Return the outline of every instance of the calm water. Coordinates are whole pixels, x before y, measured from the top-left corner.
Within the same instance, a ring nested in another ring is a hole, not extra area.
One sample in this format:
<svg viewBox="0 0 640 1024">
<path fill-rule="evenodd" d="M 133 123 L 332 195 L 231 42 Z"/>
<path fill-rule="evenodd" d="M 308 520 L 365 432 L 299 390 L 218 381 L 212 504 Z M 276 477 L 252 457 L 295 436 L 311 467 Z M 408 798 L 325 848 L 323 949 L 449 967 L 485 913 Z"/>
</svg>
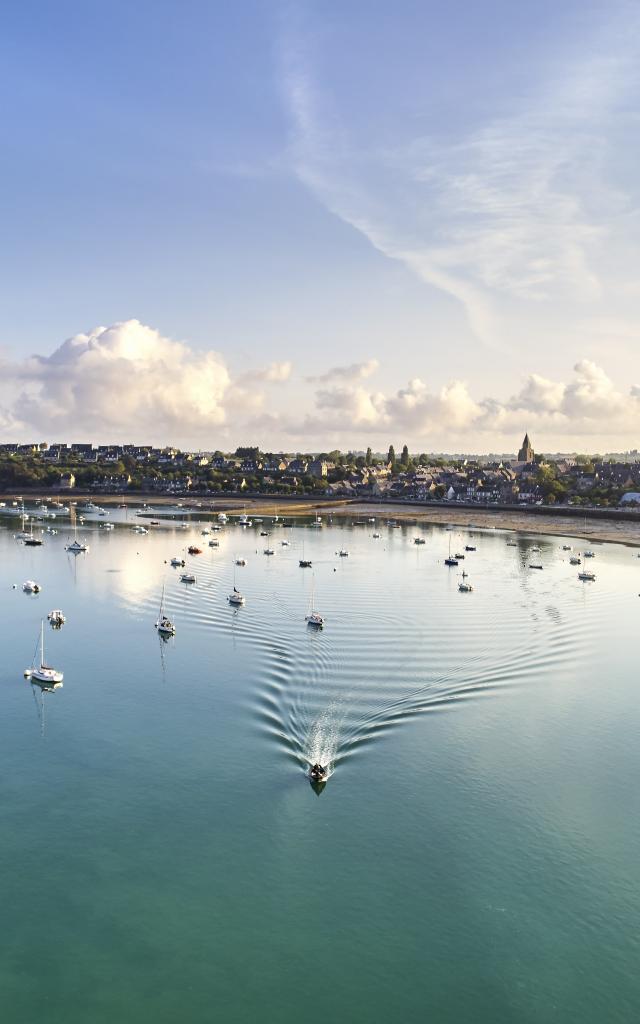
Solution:
<svg viewBox="0 0 640 1024">
<path fill-rule="evenodd" d="M 164 561 L 200 539 L 200 523 L 189 534 L 164 525 L 141 537 L 123 522 L 110 532 L 86 522 L 90 553 L 74 557 L 66 553 L 67 527 L 36 550 L 14 540 L 15 522 L 0 524 L 1 677 L 0 874 L 2 921 L 0 992 L 3 1024 L 234 1022 L 515 1022 L 631 1022 L 639 1012 L 640 814 L 640 708 L 637 643 L 640 561 L 632 548 L 594 544 L 596 584 L 581 584 L 560 539 L 521 535 L 513 548 L 499 531 L 344 525 L 273 530 L 269 539 L 231 524 L 219 536 L 220 546 L 191 559 L 198 583 L 187 587 Z M 62 631 L 46 630 L 47 660 L 64 671 L 64 688 L 44 695 L 22 677 L 31 660 L 42 616 L 57 606 L 68 615 Z M 177 636 L 163 644 L 154 628 L 163 580 Z M 332 778 L 318 796 L 304 772 L 316 758 L 331 764 Z M 325 631 L 313 633 L 305 624 L 312 574 Z M 236 554 L 249 561 L 234 577 L 248 602 L 237 611 L 228 606 Z M 450 540 L 454 551 L 476 544 L 458 570 L 443 566 Z M 462 595 L 456 588 L 464 565 L 476 591 Z M 37 597 L 21 592 L 28 577 L 43 584 Z M 299 569 L 303 546 L 314 570 Z"/>
</svg>

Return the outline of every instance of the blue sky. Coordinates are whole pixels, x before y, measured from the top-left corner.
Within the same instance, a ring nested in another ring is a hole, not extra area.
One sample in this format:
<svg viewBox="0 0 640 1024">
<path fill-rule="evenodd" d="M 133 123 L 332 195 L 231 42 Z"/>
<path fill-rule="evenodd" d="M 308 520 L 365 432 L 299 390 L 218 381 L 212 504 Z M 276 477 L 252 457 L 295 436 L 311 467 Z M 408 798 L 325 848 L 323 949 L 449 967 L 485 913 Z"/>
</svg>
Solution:
<svg viewBox="0 0 640 1024">
<path fill-rule="evenodd" d="M 512 450 L 526 428 L 540 448 L 637 448 L 640 402 L 637 163 L 639 8 L 631 3 L 375 2 L 101 3 L 14 3 L 3 12 L 0 71 L 2 95 L 0 338 L 4 370 L 0 398 L 0 432 L 5 439 L 92 432 L 96 439 L 220 446 L 254 442 L 288 449 L 408 443 L 419 449 Z"/>
</svg>

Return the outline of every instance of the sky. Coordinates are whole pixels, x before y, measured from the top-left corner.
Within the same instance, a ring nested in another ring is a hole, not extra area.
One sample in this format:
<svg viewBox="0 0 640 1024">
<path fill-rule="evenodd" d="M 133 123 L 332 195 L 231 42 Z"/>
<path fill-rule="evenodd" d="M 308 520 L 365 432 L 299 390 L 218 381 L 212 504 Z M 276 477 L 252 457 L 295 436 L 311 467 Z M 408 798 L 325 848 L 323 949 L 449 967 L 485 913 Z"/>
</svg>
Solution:
<svg viewBox="0 0 640 1024">
<path fill-rule="evenodd" d="M 256 443 L 266 450 L 311 451 L 409 444 L 412 451 L 513 452 L 527 429 L 538 451 L 619 451 L 640 447 L 640 178 L 640 5 L 626 2 L 563 1 L 301 0 L 135 1 L 26 0 L 3 8 L 0 52 L 2 146 L 0 158 L 0 439 L 154 443 L 208 449 Z"/>
</svg>

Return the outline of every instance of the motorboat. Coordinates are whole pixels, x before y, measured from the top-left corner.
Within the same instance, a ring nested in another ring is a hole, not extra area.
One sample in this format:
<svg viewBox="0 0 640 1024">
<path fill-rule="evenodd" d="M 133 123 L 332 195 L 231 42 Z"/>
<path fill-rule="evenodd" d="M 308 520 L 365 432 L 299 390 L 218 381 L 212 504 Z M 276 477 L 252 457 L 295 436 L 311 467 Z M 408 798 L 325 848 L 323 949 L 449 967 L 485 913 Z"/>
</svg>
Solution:
<svg viewBox="0 0 640 1024">
<path fill-rule="evenodd" d="M 533 563 L 529 563 L 529 568 L 532 569 L 540 570 L 544 569 L 542 564 Z"/>
<path fill-rule="evenodd" d="M 56 609 L 48 612 L 47 618 L 52 627 L 59 628 L 66 622 L 66 618 L 61 609 Z"/>
<path fill-rule="evenodd" d="M 290 546 L 290 542 L 287 540 L 282 540 L 281 542 L 281 546 Z"/>
<path fill-rule="evenodd" d="M 196 583 L 196 578 L 195 574 L 188 572 L 180 574 L 180 582 L 191 584 Z"/>
<path fill-rule="evenodd" d="M 417 537 L 415 538 L 414 539 L 414 544 L 417 545 L 422 545 L 426 544 L 425 538 Z"/>
<path fill-rule="evenodd" d="M 340 549 L 338 553 L 340 558 L 349 557 L 349 551 L 343 548 L 341 549 Z"/>
<path fill-rule="evenodd" d="M 260 531 L 260 535 L 261 537 L 265 537 L 269 536 L 269 535 L 268 531 Z"/>
<path fill-rule="evenodd" d="M 224 512 L 220 512 L 222 513 L 219 513 L 217 518 L 219 523 L 225 523 L 229 520 L 227 516 Z"/>
<path fill-rule="evenodd" d="M 444 561 L 444 564 L 450 567 L 454 567 L 459 565 L 458 561 L 455 558 L 451 557 L 447 557 Z"/>
<path fill-rule="evenodd" d="M 115 529 L 114 524 L 109 522 L 110 523 L 101 523 L 99 527 L 103 530 L 110 531 Z"/>
<path fill-rule="evenodd" d="M 567 551 L 571 551 L 572 549 L 572 545 L 567 544 L 563 544 L 562 546 L 562 550 Z"/>
<path fill-rule="evenodd" d="M 379 532 L 374 532 L 372 536 L 374 540 L 375 539 L 380 539 L 381 536 Z"/>
<path fill-rule="evenodd" d="M 470 545 L 465 545 L 465 551 L 468 552 L 475 552 L 476 550 L 476 546 Z"/>
<path fill-rule="evenodd" d="M 23 584 L 22 588 L 24 592 L 29 593 L 40 593 L 41 588 L 40 584 L 35 581 L 31 580 L 26 580 Z"/>
<path fill-rule="evenodd" d="M 580 565 L 581 563 L 581 559 L 579 556 L 575 555 L 569 559 L 571 565 Z"/>
<path fill-rule="evenodd" d="M 458 590 L 463 593 L 472 592 L 474 588 L 469 582 L 461 581 L 458 585 Z"/>
<path fill-rule="evenodd" d="M 517 547 L 517 542 L 512 540 L 508 540 L 510 541 L 507 541 L 507 546 Z"/>
<path fill-rule="evenodd" d="M 237 558 L 235 561 L 235 565 L 243 567 L 246 566 L 247 562 L 245 558 Z"/>
<path fill-rule="evenodd" d="M 219 543 L 221 543 L 216 539 L 212 539 L 210 540 L 209 541 L 209 547 L 219 547 Z"/>
<path fill-rule="evenodd" d="M 190 555 L 198 555 L 202 553 L 202 549 L 197 547 L 198 546 L 190 545 L 187 550 Z"/>
<path fill-rule="evenodd" d="M 265 548 L 264 550 L 264 554 L 268 556 L 275 555 L 275 550 L 272 548 Z"/>
<path fill-rule="evenodd" d="M 326 780 L 327 776 L 327 769 L 318 763 L 317 762 L 309 768 L 309 778 L 314 782 L 322 782 Z"/>
<path fill-rule="evenodd" d="M 138 534 L 143 535 L 147 535 L 149 532 L 148 528 L 141 525 L 136 525 L 132 527 L 132 531 Z"/>
<path fill-rule="evenodd" d="M 299 559 L 299 566 L 303 568 L 311 568 L 312 566 L 312 561 L 308 559 Z"/>
<path fill-rule="evenodd" d="M 582 570 L 578 575 L 578 579 L 584 581 L 594 581 L 597 579 L 594 572 L 586 570 Z"/>
<path fill-rule="evenodd" d="M 233 591 L 228 597 L 228 602 L 233 605 L 236 606 L 244 605 L 245 601 L 245 597 L 234 587 Z"/>
<path fill-rule="evenodd" d="M 185 560 L 177 557 L 171 557 L 170 564 L 174 567 L 184 567 L 186 564 Z"/>
<path fill-rule="evenodd" d="M 455 559 L 460 560 L 464 560 L 465 558 L 465 554 L 463 553 L 456 553 L 455 555 Z"/>
<path fill-rule="evenodd" d="M 60 671 L 46 664 L 45 660 L 44 643 L 44 619 L 41 623 L 40 652 L 40 665 L 32 664 L 31 668 L 25 670 L 25 677 L 45 687 L 51 687 L 62 684 L 63 680 L 63 673 Z"/>
<path fill-rule="evenodd" d="M 583 556 L 586 558 L 594 558 L 595 556 L 595 552 L 591 550 L 587 550 L 583 551 Z"/>
</svg>

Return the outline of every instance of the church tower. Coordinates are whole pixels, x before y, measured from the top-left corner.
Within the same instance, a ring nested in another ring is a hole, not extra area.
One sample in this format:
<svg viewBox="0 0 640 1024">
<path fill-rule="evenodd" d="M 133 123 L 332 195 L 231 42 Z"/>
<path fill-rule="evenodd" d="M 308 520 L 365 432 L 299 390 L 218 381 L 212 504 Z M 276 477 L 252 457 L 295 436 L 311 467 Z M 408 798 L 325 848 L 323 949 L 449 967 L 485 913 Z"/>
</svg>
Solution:
<svg viewBox="0 0 640 1024">
<path fill-rule="evenodd" d="M 526 433 L 520 450 L 518 454 L 518 462 L 532 462 L 534 459 L 534 452 L 527 432 Z"/>
</svg>

